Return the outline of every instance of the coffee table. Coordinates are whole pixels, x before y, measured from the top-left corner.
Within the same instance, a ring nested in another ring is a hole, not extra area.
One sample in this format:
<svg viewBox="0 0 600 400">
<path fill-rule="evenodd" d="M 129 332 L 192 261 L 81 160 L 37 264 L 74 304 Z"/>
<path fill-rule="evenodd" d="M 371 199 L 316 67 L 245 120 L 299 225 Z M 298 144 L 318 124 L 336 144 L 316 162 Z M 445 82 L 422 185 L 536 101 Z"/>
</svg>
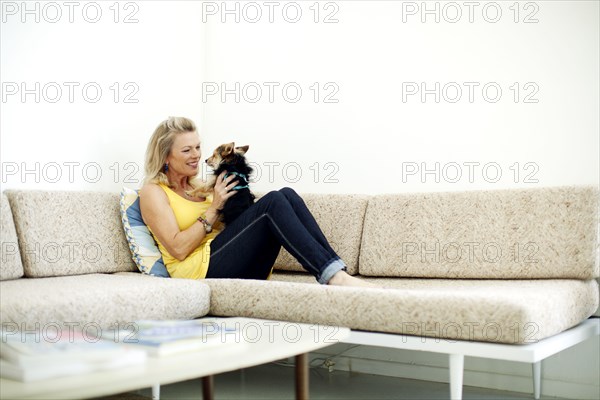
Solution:
<svg viewBox="0 0 600 400">
<path fill-rule="evenodd" d="M 223 318 L 227 327 L 234 326 L 239 327 L 241 340 L 236 343 L 162 357 L 149 357 L 144 364 L 108 371 L 101 371 L 27 383 L 0 378 L 0 398 L 13 399 L 35 398 L 40 399 L 71 399 L 96 397 L 126 392 L 153 386 L 153 393 L 158 394 L 158 386 L 203 377 L 203 397 L 211 400 L 214 393 L 212 375 L 259 365 L 294 356 L 296 360 L 296 399 L 308 399 L 308 353 L 341 341 L 348 337 L 351 331 L 347 328 L 247 318 Z"/>
</svg>

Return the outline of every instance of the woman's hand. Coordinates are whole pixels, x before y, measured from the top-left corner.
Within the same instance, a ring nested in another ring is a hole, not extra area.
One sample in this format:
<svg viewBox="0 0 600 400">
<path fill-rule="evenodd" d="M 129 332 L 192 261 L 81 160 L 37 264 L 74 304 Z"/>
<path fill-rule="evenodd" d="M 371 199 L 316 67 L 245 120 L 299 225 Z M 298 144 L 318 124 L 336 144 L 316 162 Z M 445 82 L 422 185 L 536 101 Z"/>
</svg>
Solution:
<svg viewBox="0 0 600 400">
<path fill-rule="evenodd" d="M 237 194 L 237 190 L 230 190 L 237 185 L 239 181 L 235 180 L 236 176 L 232 174 L 228 177 L 224 179 L 226 172 L 225 170 L 217 177 L 214 189 L 212 207 L 220 211 L 224 206 L 227 200 L 236 194 Z"/>
</svg>

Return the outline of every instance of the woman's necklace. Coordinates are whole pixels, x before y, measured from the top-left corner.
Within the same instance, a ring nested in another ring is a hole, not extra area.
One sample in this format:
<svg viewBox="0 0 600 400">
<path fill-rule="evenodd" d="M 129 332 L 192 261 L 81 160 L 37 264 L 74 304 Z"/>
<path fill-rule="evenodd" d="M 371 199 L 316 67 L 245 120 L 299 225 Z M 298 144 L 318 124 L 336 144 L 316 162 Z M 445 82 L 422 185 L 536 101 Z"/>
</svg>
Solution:
<svg viewBox="0 0 600 400">
<path fill-rule="evenodd" d="M 186 190 L 183 190 L 184 197 L 188 198 L 189 199 L 194 199 L 194 197 L 188 194 Z"/>
<path fill-rule="evenodd" d="M 195 201 L 203 201 L 206 199 L 202 197 L 195 197 L 188 194 L 186 190 L 181 191 L 183 192 L 184 197 L 190 200 Z M 188 189 L 191 190 L 192 190 L 192 188 Z"/>
</svg>

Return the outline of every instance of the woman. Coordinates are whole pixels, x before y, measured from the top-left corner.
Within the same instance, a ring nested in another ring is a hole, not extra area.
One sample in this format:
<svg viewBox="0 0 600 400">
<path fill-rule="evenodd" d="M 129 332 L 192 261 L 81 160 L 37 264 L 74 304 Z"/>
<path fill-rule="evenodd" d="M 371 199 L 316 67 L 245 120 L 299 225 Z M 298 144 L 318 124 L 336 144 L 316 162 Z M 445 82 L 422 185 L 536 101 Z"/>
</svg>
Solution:
<svg viewBox="0 0 600 400">
<path fill-rule="evenodd" d="M 300 197 L 290 187 L 271 192 L 260 199 L 234 221 L 225 227 L 218 220 L 219 213 L 229 198 L 236 195 L 237 191 L 232 189 L 237 183 L 235 174 L 224 178 L 224 173 L 217 177 L 213 194 L 207 198 L 190 196 L 186 193 L 193 189 L 193 180 L 198 174 L 201 157 L 199 136 L 193 121 L 180 117 L 171 117 L 159 124 L 149 142 L 145 162 L 145 181 L 140 193 L 140 204 L 143 218 L 156 240 L 171 277 L 192 279 L 223 278 L 267 279 L 282 245 L 322 284 L 362 286 L 373 286 L 346 273 L 346 266 L 329 245 L 318 225 Z"/>
</svg>

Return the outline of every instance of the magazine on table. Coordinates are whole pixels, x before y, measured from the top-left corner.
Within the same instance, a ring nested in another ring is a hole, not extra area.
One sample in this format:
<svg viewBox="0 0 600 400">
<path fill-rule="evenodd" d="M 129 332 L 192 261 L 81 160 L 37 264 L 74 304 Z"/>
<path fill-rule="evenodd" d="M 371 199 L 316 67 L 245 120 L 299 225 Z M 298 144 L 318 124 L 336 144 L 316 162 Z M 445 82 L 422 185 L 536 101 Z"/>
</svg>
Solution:
<svg viewBox="0 0 600 400">
<path fill-rule="evenodd" d="M 143 349 L 151 356 L 162 356 L 184 352 L 200 350 L 212 347 L 245 343 L 242 339 L 239 329 L 235 327 L 228 327 L 219 319 L 201 319 L 199 320 L 139 320 L 132 324 L 126 329 L 115 332 L 107 332 L 111 336 L 104 335 L 105 338 Z"/>
</svg>

